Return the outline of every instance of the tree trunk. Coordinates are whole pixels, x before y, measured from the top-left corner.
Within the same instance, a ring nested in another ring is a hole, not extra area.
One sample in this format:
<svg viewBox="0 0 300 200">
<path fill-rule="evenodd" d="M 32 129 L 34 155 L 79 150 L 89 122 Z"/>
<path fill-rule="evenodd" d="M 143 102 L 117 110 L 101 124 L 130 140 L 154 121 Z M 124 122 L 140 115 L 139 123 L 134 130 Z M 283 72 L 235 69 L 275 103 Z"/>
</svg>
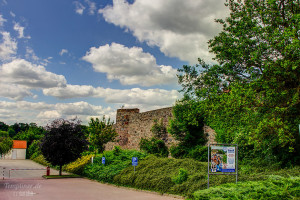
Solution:
<svg viewBox="0 0 300 200">
<path fill-rule="evenodd" d="M 60 165 L 59 174 L 60 177 L 62 174 L 62 165 Z"/>
</svg>

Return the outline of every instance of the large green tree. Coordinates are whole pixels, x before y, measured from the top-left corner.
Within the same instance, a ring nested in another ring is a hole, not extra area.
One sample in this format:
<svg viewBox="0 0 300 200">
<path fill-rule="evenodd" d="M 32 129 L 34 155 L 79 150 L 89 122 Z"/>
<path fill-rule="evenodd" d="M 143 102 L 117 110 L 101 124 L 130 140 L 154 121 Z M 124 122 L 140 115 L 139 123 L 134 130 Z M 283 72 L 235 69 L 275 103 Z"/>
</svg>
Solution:
<svg viewBox="0 0 300 200">
<path fill-rule="evenodd" d="M 4 137 L 0 136 L 0 156 L 4 155 L 10 151 L 12 149 L 13 145 L 13 140 L 9 137 Z"/>
<path fill-rule="evenodd" d="M 71 162 L 77 159 L 83 151 L 87 150 L 88 143 L 85 138 L 81 128 L 82 127 L 79 120 L 75 119 L 71 120 L 59 119 L 55 119 L 51 124 L 46 127 L 47 132 L 41 141 L 41 146 L 40 150 L 47 161 L 54 165 L 60 166 L 59 175 L 61 175 L 63 165 Z"/>
<path fill-rule="evenodd" d="M 247 150 L 257 151 L 264 158 L 281 160 L 286 162 L 296 158 L 299 145 L 299 136 L 298 127 L 300 123 L 300 41 L 300 7 L 299 0 L 265 0 L 239 1 L 229 0 L 227 5 L 231 12 L 225 20 L 221 19 L 215 21 L 223 25 L 223 30 L 213 39 L 209 41 L 209 49 L 214 53 L 217 64 L 213 65 L 206 64 L 203 60 L 199 59 L 199 65 L 193 66 L 184 66 L 180 71 L 179 80 L 186 95 L 204 104 L 201 111 L 205 113 L 206 120 L 217 130 L 217 139 L 221 142 L 239 142 Z"/>
<path fill-rule="evenodd" d="M 96 151 L 103 152 L 105 147 L 104 145 L 109 142 L 113 142 L 117 139 L 116 138 L 118 135 L 116 131 L 113 126 L 113 122 L 110 121 L 110 119 L 106 120 L 104 115 L 101 121 L 99 118 L 91 118 L 90 120 L 88 129 L 89 133 L 89 139 L 90 143 L 94 149 Z"/>
</svg>

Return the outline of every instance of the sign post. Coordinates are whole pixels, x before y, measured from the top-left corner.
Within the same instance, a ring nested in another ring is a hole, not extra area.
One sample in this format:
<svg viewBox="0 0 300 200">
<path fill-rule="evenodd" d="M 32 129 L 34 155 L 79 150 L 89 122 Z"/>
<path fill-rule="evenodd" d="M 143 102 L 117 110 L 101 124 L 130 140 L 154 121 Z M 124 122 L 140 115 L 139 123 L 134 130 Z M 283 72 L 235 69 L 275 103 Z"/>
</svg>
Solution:
<svg viewBox="0 0 300 200">
<path fill-rule="evenodd" d="M 134 167 L 134 174 L 135 172 L 135 166 L 139 165 L 138 164 L 138 158 L 136 157 L 132 157 L 132 164 Z"/>
<path fill-rule="evenodd" d="M 209 176 L 212 175 L 235 175 L 236 177 L 236 184 L 238 180 L 238 145 L 236 144 L 209 144 L 208 147 L 208 189 L 209 187 Z"/>
</svg>

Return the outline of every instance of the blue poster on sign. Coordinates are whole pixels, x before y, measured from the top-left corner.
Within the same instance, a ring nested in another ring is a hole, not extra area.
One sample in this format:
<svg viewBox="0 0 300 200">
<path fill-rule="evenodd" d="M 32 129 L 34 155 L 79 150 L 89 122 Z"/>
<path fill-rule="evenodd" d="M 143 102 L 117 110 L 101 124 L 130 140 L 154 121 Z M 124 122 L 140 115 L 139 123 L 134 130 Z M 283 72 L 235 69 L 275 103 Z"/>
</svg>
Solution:
<svg viewBox="0 0 300 200">
<path fill-rule="evenodd" d="M 132 166 L 137 166 L 138 164 L 138 158 L 136 157 L 132 157 Z"/>
<path fill-rule="evenodd" d="M 102 157 L 102 164 L 105 164 L 105 157 Z"/>
</svg>

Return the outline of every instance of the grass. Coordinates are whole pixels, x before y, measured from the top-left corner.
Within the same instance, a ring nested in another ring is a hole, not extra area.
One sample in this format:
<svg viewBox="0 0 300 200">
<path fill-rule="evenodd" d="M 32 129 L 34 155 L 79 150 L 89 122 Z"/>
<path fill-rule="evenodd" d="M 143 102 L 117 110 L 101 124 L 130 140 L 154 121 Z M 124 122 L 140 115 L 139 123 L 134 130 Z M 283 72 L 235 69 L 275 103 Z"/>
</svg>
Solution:
<svg viewBox="0 0 300 200">
<path fill-rule="evenodd" d="M 82 176 L 74 174 L 70 174 L 72 175 L 60 175 L 62 176 L 56 175 L 50 175 L 48 176 L 44 175 L 43 177 L 47 179 L 57 179 L 72 178 L 81 178 Z"/>
</svg>

